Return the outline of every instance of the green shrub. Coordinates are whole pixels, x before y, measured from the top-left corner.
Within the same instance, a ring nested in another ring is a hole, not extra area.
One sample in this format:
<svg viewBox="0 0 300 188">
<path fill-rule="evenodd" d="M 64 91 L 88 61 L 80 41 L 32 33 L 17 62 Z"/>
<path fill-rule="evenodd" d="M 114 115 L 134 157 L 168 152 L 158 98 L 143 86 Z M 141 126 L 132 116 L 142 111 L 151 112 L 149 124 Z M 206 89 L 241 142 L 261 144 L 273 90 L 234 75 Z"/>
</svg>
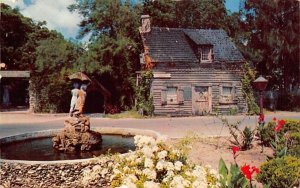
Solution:
<svg viewBox="0 0 300 188">
<path fill-rule="evenodd" d="M 269 184 L 271 188 L 286 188 L 298 185 L 299 184 L 300 172 L 300 159 L 295 157 L 289 156 L 285 156 L 287 157 L 279 158 L 275 158 L 264 163 L 261 167 L 261 172 L 258 174 L 257 179 L 260 182 L 264 184 Z"/>
<path fill-rule="evenodd" d="M 243 131 L 243 137 L 242 146 L 244 146 L 240 149 L 245 150 L 247 150 L 251 148 L 252 147 L 252 143 L 254 136 L 254 131 L 253 131 L 248 127 L 246 126 Z"/>
<path fill-rule="evenodd" d="M 136 100 L 136 110 L 142 115 L 153 115 L 154 109 L 153 101 L 153 97 L 151 94 L 151 87 L 153 75 L 152 71 L 143 71 L 141 74 L 141 78 L 139 84 L 140 85 L 135 88 Z"/>
<path fill-rule="evenodd" d="M 300 152 L 299 148 L 300 142 L 300 121 L 298 120 L 285 120 L 285 124 L 281 131 L 280 130 L 277 134 L 279 142 L 279 147 L 283 148 L 286 143 L 287 145 L 287 155 L 291 155 L 295 156 L 300 157 Z M 275 138 L 275 132 L 274 130 L 275 126 L 275 122 L 273 121 L 271 122 L 270 122 L 265 126 L 258 132 L 259 136 L 262 140 L 262 144 L 266 146 L 270 146 L 273 140 L 274 142 Z"/>
<path fill-rule="evenodd" d="M 240 127 L 241 121 L 238 121 L 234 123 L 230 123 L 225 117 L 217 116 L 218 117 L 219 117 L 222 122 L 229 130 L 230 135 L 232 136 L 230 140 L 231 144 L 237 146 L 242 150 L 247 150 L 251 148 L 252 147 L 252 143 L 254 136 L 254 130 L 252 130 L 248 127 L 245 127 L 244 130 L 241 130 Z"/>
<path fill-rule="evenodd" d="M 237 115 L 238 113 L 238 109 L 236 108 L 230 108 L 229 111 L 229 115 Z"/>
<path fill-rule="evenodd" d="M 242 84 L 242 91 L 243 95 L 246 100 L 248 109 L 248 114 L 253 115 L 253 114 L 257 114 L 259 113 L 259 109 L 258 105 L 255 102 L 255 100 L 251 83 L 255 80 L 255 70 L 251 67 L 249 63 L 245 63 L 243 66 L 243 71 L 244 73 L 242 79 L 241 78 Z"/>
<path fill-rule="evenodd" d="M 31 78 L 30 90 L 34 93 L 35 99 L 35 103 L 34 112 L 44 112 L 49 113 L 49 112 L 53 113 L 62 112 L 68 112 L 70 107 L 71 91 L 71 85 L 62 78 L 57 75 L 53 75 L 43 76 L 43 74 L 39 73 L 35 73 Z"/>
</svg>

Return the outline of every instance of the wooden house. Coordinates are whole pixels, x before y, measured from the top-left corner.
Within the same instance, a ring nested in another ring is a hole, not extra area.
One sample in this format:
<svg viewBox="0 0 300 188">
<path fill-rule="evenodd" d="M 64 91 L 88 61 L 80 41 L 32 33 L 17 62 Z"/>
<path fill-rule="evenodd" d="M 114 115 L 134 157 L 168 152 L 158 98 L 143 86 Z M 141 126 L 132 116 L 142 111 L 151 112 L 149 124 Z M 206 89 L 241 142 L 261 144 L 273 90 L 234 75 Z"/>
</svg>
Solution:
<svg viewBox="0 0 300 188">
<path fill-rule="evenodd" d="M 140 61 L 143 68 L 151 68 L 153 72 L 153 80 L 151 88 L 151 92 L 153 96 L 154 109 L 154 114 L 159 115 L 185 116 L 196 115 L 205 115 L 214 112 L 225 114 L 247 112 L 247 107 L 246 102 L 242 94 L 242 85 L 241 81 L 242 71 L 242 66 L 245 61 L 242 55 L 233 43 L 224 30 L 171 28 L 153 27 L 150 26 L 150 17 L 147 15 L 142 15 L 142 26 L 139 28 L 144 50 L 140 57 Z"/>
</svg>

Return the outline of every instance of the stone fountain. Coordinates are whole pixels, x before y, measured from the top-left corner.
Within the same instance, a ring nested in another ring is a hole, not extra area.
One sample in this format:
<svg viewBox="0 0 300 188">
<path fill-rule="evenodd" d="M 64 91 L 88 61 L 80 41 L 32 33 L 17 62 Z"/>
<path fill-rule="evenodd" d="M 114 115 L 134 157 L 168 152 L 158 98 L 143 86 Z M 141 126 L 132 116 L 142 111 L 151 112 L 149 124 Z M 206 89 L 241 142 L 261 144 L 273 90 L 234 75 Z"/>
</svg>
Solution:
<svg viewBox="0 0 300 188">
<path fill-rule="evenodd" d="M 89 118 L 83 115 L 83 111 L 86 97 L 86 92 L 87 88 L 91 81 L 85 74 L 79 72 L 68 76 L 73 83 L 72 96 L 70 108 L 70 115 L 64 122 L 64 129 L 52 138 L 53 147 L 58 150 L 71 152 L 76 150 L 87 151 L 91 150 L 94 148 L 101 146 L 102 138 L 101 134 L 99 132 L 91 131 L 90 128 L 90 122 Z"/>
</svg>

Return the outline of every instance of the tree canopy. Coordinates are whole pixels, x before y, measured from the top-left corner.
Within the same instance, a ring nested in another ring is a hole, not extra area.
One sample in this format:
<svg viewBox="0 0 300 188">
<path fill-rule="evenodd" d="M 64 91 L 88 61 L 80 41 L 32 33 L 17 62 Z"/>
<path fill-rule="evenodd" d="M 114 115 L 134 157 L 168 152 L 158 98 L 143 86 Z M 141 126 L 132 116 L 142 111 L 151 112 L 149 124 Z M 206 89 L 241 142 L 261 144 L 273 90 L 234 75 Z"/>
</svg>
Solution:
<svg viewBox="0 0 300 188">
<path fill-rule="evenodd" d="M 248 39 L 248 43 L 247 47 L 256 54 L 256 57 L 249 56 L 249 59 L 255 63 L 258 71 L 260 73 L 268 76 L 270 80 L 270 87 L 277 88 L 288 90 L 290 84 L 295 86 L 300 81 L 299 74 L 299 61 L 300 63 L 299 54 L 300 50 L 299 47 L 300 41 L 299 2 L 292 0 L 284 0 L 280 1 L 268 0 L 263 1 L 253 0 L 248 0 L 246 3 L 246 11 L 245 15 L 248 23 L 248 29 L 251 33 Z"/>
<path fill-rule="evenodd" d="M 78 59 L 77 64 L 79 69 L 93 75 L 100 80 L 106 80 L 102 83 L 114 93 L 114 98 L 112 101 L 123 108 L 130 107 L 134 101 L 134 86 L 135 72 L 138 68 L 139 57 L 138 56 L 140 50 L 139 41 L 139 35 L 138 31 L 140 12 L 140 4 L 133 4 L 129 1 L 109 0 L 97 1 L 81 0 L 77 0 L 77 2 L 69 7 L 71 11 L 77 11 L 84 17 L 80 24 L 81 27 L 79 37 L 91 34 L 90 39 L 90 43 L 86 52 Z"/>
</svg>

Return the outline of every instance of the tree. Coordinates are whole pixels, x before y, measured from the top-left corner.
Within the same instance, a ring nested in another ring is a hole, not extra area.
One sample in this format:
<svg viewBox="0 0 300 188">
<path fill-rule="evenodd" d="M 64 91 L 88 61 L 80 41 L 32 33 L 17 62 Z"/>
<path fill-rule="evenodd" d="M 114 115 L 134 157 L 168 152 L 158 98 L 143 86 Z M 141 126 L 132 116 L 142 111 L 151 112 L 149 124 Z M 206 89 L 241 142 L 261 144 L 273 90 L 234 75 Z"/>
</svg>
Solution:
<svg viewBox="0 0 300 188">
<path fill-rule="evenodd" d="M 55 31 L 51 31 L 45 27 L 46 22 L 35 22 L 31 19 L 23 16 L 17 9 L 13 9 L 8 5 L 1 3 L 0 37 L 1 47 L 1 61 L 7 64 L 8 69 L 23 70 L 31 70 L 31 81 L 30 88 L 36 95 L 36 112 L 50 112 L 48 111 L 58 112 L 67 111 L 69 106 L 69 90 L 67 89 L 69 86 L 65 79 L 66 76 L 75 70 L 73 64 L 81 54 L 81 48 L 72 43 L 65 40 L 62 35 Z"/>
<path fill-rule="evenodd" d="M 0 33 L 1 56 L 1 62 L 6 64 L 9 69 L 20 69 L 21 64 L 20 60 L 22 56 L 22 52 L 21 47 L 25 44 L 28 39 L 28 33 L 32 32 L 33 28 L 33 21 L 30 19 L 23 16 L 19 13 L 18 9 L 13 9 L 9 6 L 1 2 L 0 6 L 1 6 Z"/>
<path fill-rule="evenodd" d="M 36 55 L 35 52 L 37 46 L 40 40 L 43 40 L 48 38 L 59 37 L 63 36 L 55 31 L 49 31 L 45 26 L 46 22 L 35 22 L 31 19 L 23 16 L 18 9 L 13 9 L 8 5 L 1 3 L 0 35 L 1 53 L 1 62 L 6 63 L 8 68 L 8 69 L 25 70 L 34 70 L 34 64 Z"/>
<path fill-rule="evenodd" d="M 245 17 L 248 24 L 248 31 L 251 32 L 248 39 L 248 44 L 244 47 L 249 48 L 248 52 L 253 52 L 249 56 L 256 66 L 260 74 L 268 75 L 270 88 L 276 89 L 277 88 L 281 90 L 288 91 L 291 84 L 294 88 L 300 80 L 299 75 L 299 66 L 300 58 L 299 60 L 300 28 L 299 2 L 292 0 L 284 0 L 280 1 L 270 0 L 261 1 L 257 0 L 247 0 L 245 6 L 246 10 Z"/>
<path fill-rule="evenodd" d="M 70 6 L 70 11 L 77 11 L 84 17 L 80 24 L 80 32 L 79 37 L 82 37 L 91 34 L 90 43 L 86 52 L 77 62 L 79 69 L 90 74 L 99 80 L 105 80 L 106 82 L 102 82 L 113 94 L 114 100 L 112 101 L 123 108 L 130 107 L 134 101 L 134 88 L 135 72 L 137 69 L 139 62 L 138 56 L 139 52 L 139 32 L 138 34 L 140 5 L 138 4 L 132 5 L 130 1 L 108 0 L 99 1 L 77 0 L 76 3 Z"/>
<path fill-rule="evenodd" d="M 143 13 L 151 15 L 152 21 L 152 25 L 162 27 L 171 27 L 178 28 L 176 27 L 189 28 L 217 29 L 223 28 L 227 31 L 227 17 L 228 17 L 225 6 L 224 0 L 184 0 L 180 1 L 166 0 L 158 0 L 154 1 L 150 0 L 144 0 L 144 6 Z"/>
<path fill-rule="evenodd" d="M 32 72 L 31 85 L 31 89 L 36 95 L 36 106 L 35 110 L 41 112 L 65 112 L 69 110 L 70 94 L 69 90 L 70 86 L 66 80 L 67 76 L 78 70 L 74 69 L 73 62 L 82 54 L 78 53 L 78 47 L 72 43 L 65 40 L 62 37 L 50 38 L 40 41 L 38 46 L 36 49 L 36 58 L 35 65 L 36 69 Z"/>
</svg>

